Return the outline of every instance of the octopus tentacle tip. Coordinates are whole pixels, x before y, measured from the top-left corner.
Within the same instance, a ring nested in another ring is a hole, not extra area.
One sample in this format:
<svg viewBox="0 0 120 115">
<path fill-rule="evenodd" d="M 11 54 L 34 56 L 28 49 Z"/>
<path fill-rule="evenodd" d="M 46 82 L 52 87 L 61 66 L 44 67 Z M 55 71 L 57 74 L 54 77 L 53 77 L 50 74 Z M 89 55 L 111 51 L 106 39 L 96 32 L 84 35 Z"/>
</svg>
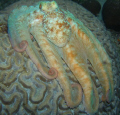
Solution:
<svg viewBox="0 0 120 115">
<path fill-rule="evenodd" d="M 101 99 L 103 102 L 106 101 L 106 96 L 104 95 L 102 95 Z"/>
<path fill-rule="evenodd" d="M 106 96 L 106 100 L 109 104 L 111 102 L 113 95 L 111 95 L 110 88 L 107 92 Z"/>
<path fill-rule="evenodd" d="M 51 67 L 48 72 L 48 75 L 52 76 L 51 79 L 53 79 L 57 78 L 58 74 L 58 72 L 55 68 Z"/>
<path fill-rule="evenodd" d="M 68 102 L 68 105 L 71 109 L 72 108 L 77 107 L 80 103 L 82 100 L 82 88 L 80 84 L 76 83 L 71 85 L 72 89 L 72 95 L 73 99 L 72 100 L 73 102 L 69 104 Z M 76 88 L 76 92 L 75 90 Z"/>
<path fill-rule="evenodd" d="M 71 85 L 73 89 L 75 87 L 79 89 L 77 90 L 81 93 L 82 92 L 82 88 L 80 84 L 76 83 Z"/>
<path fill-rule="evenodd" d="M 107 101 L 108 103 L 111 102 L 112 98 L 112 95 L 110 94 L 110 90 L 108 90 L 106 95 L 102 95 L 101 100 L 103 101 Z"/>
<path fill-rule="evenodd" d="M 20 52 L 21 52 L 25 51 L 28 45 L 28 42 L 25 40 L 24 40 L 20 42 L 19 47 L 17 45 L 14 47 L 15 51 Z"/>
</svg>

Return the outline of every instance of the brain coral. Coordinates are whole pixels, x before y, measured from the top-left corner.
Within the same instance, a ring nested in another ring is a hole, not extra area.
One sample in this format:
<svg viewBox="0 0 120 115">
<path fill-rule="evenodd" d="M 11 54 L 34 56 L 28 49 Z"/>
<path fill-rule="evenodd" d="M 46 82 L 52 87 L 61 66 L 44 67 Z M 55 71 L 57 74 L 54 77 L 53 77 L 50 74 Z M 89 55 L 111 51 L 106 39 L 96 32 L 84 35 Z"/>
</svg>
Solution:
<svg viewBox="0 0 120 115">
<path fill-rule="evenodd" d="M 33 5 L 34 1 L 39 2 L 36 0 L 27 2 L 27 0 L 25 1 L 20 1 L 8 7 L 2 11 L 0 11 L 0 28 L 3 28 L 0 32 L 0 114 L 6 114 L 4 115 L 11 114 L 13 115 L 18 114 L 25 114 L 30 115 L 28 114 L 36 115 L 40 114 L 41 115 L 72 115 L 76 115 L 80 114 L 85 115 L 87 114 L 84 106 L 82 101 L 80 104 L 77 108 L 71 109 L 68 108 L 65 102 L 64 97 L 62 93 L 62 91 L 56 80 L 48 80 L 43 77 L 37 69 L 26 53 L 22 54 L 14 51 L 10 43 L 6 29 L 8 16 L 11 10 L 24 4 L 25 5 Z M 68 10 L 72 13 L 86 25 L 94 34 L 102 44 L 106 50 L 108 54 L 112 60 L 113 71 L 114 75 L 115 90 L 115 96 L 114 100 L 110 103 L 100 102 L 99 109 L 97 113 L 98 115 L 115 114 L 119 114 L 120 112 L 118 108 L 120 104 L 119 102 L 120 96 L 116 94 L 116 92 L 120 92 L 119 84 L 118 84 L 120 80 L 119 80 L 118 76 L 120 76 L 120 70 L 116 69 L 120 67 L 120 65 L 118 57 L 117 52 L 118 49 L 115 47 L 114 43 L 111 39 L 111 35 L 104 27 L 99 20 L 95 17 L 89 12 L 79 5 L 71 1 L 65 0 L 67 1 L 61 0 L 56 0 L 56 1 L 60 7 L 66 10 Z M 99 96 L 101 96 L 101 86 L 96 77 L 96 75 L 92 66 L 88 60 L 89 70 L 91 72 L 91 76 L 94 81 L 99 93 Z M 64 67 L 66 71 L 71 82 L 76 80 L 73 75 L 72 73 L 64 62 L 63 63 Z M 46 62 L 42 53 L 40 49 L 37 45 L 35 41 L 33 41 L 41 55 L 41 59 L 43 59 L 45 64 L 46 64 Z"/>
</svg>

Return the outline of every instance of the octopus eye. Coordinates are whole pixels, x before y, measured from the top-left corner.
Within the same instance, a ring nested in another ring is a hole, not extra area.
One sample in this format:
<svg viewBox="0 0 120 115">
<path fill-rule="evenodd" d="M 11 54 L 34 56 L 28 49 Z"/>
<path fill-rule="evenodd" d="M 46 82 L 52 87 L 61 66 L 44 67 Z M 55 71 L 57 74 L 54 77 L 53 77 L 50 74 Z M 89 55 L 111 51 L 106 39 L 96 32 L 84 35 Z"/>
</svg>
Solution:
<svg viewBox="0 0 120 115">
<path fill-rule="evenodd" d="M 39 9 L 43 8 L 42 7 L 41 3 L 39 6 Z"/>
<path fill-rule="evenodd" d="M 54 0 L 53 2 L 51 2 L 52 5 L 56 5 L 55 4 Z"/>
<path fill-rule="evenodd" d="M 52 8 L 56 9 L 57 7 L 58 9 L 58 6 L 56 2 L 54 1 L 52 1 L 51 4 Z"/>
</svg>

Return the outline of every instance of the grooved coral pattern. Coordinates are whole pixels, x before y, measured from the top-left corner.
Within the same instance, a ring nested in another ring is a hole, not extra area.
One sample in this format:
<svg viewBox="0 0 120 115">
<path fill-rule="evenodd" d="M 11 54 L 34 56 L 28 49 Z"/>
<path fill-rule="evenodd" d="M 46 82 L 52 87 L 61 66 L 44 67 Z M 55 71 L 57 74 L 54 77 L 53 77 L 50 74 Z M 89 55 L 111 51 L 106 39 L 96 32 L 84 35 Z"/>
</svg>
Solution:
<svg viewBox="0 0 120 115">
<path fill-rule="evenodd" d="M 7 95 L 4 99 L 2 93 L 2 100 L 5 105 L 7 105 L 7 97 L 9 97 L 10 103 L 12 103 L 13 102 L 13 98 L 11 97 L 14 97 L 14 105 L 15 103 L 16 109 L 12 107 L 12 110 L 8 103 L 8 107 L 6 106 L 1 105 L 1 109 L 7 107 L 10 111 L 8 112 L 14 113 L 18 112 L 18 113 L 22 111 L 23 113 L 28 112 L 30 112 L 35 114 L 39 113 L 39 111 L 46 114 L 50 112 L 55 114 L 57 111 L 61 112 L 58 110 L 52 111 L 50 106 L 46 104 L 54 105 L 62 110 L 63 108 L 68 111 L 67 112 L 67 113 L 71 113 L 71 112 L 68 107 L 69 105 L 65 96 L 64 93 L 61 89 L 63 86 L 60 87 L 56 81 L 57 80 L 49 80 L 43 77 L 31 60 L 25 52 L 23 53 L 18 53 L 14 51 L 11 47 L 9 40 L 4 39 L 6 44 L 4 45 L 6 52 L 9 49 L 13 50 L 11 51 L 10 51 L 6 54 L 5 54 L 4 50 L 1 50 L 3 55 L 2 54 L 3 59 L 2 57 L 3 62 L 9 63 L 6 65 L 8 66 L 4 66 L 0 67 L 4 70 L 4 68 L 11 70 L 12 72 L 9 73 L 5 71 L 2 74 L 1 81 L 5 81 L 1 85 L 2 92 L 6 91 L 5 92 L 10 95 L 12 91 L 13 92 L 17 92 L 10 96 Z M 70 70 L 69 70 L 68 66 L 70 67 L 69 63 L 67 67 L 66 63 L 64 61 L 60 61 L 62 62 L 62 66 L 66 72 L 66 76 L 68 76 L 70 84 L 77 82 L 76 78 L 74 78 L 74 76 Z M 47 65 L 46 60 L 48 58 L 45 58 L 42 52 L 39 47 L 37 42 L 33 39 L 32 40 L 33 44 L 38 51 L 41 59 L 41 61 L 45 67 L 46 68 L 51 67 Z M 75 47 L 71 44 L 67 45 L 69 46 L 64 47 L 62 47 L 66 45 L 61 46 L 64 50 L 63 55 L 70 56 L 72 55 L 73 59 L 76 54 L 73 53 L 77 51 L 74 51 L 72 47 Z M 73 17 L 71 21 L 71 17 L 67 19 L 69 20 L 70 25 L 75 24 L 72 21 L 75 21 Z M 5 56 L 6 57 L 5 55 L 9 55 L 7 57 L 11 56 L 12 58 L 5 61 L 3 56 Z M 76 30 L 77 26 L 75 25 L 76 26 L 73 25 L 73 32 L 78 31 L 79 34 L 80 29 Z M 93 89 L 96 97 L 99 98 L 97 95 L 97 91 L 95 88 L 96 86 L 92 85 L 95 87 Z M 85 107 L 85 111 L 90 112 L 89 108 Z M 18 109 L 17 108 L 21 107 L 21 104 L 24 109 L 21 108 L 21 110 L 17 111 Z M 59 95 L 56 100 L 56 95 L 54 99 L 54 94 L 58 94 Z M 90 66 L 90 64 L 88 60 L 85 64 L 89 64 L 88 67 Z M 72 53 L 68 53 L 71 51 L 66 51 L 71 48 Z M 84 36 L 84 32 L 80 34 L 82 35 L 80 36 Z M 75 87 L 74 92 L 78 91 Z M 34 104 L 31 108 L 30 103 Z M 84 107 L 81 107 L 81 111 L 83 109 L 84 111 Z M 75 37 L 74 33 L 71 37 Z M 11 68 L 15 68 L 13 72 Z M 58 78 L 60 85 L 62 84 Z M 75 112 L 79 111 L 80 108 L 75 111 Z M 85 95 L 85 91 L 84 90 L 83 95 Z M 108 95 L 108 102 L 109 100 L 109 93 Z M 44 111 L 47 109 L 49 111 Z M 70 60 L 67 61 L 71 61 L 72 57 Z M 73 43 L 76 41 L 72 41 Z M 25 97 L 24 101 L 23 97 Z M 67 106 L 66 104 L 65 102 L 67 102 Z M 87 39 L 86 35 L 85 38 Z M 67 58 L 66 56 L 64 59 Z M 5 48 L 7 47 L 9 47 L 9 48 Z M 64 96 L 65 97 L 65 101 L 64 98 Z M 58 101 L 58 103 L 55 102 Z M 50 85 L 53 84 L 52 86 Z M 24 86 L 24 91 L 23 89 Z M 18 94 L 20 93 L 21 95 Z M 37 106 L 37 111 L 36 109 Z"/>
</svg>

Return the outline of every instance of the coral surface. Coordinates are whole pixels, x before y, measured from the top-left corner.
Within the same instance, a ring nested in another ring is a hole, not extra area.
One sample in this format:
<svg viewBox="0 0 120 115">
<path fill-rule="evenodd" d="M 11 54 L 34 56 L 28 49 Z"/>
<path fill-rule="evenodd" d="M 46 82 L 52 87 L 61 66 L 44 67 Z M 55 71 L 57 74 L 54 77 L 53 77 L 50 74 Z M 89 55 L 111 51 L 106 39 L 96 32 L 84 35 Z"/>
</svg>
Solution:
<svg viewBox="0 0 120 115">
<path fill-rule="evenodd" d="M 1 33 L 0 36 L 1 41 L 0 46 L 0 50 L 1 54 L 0 58 L 1 62 L 0 69 L 0 90 L 1 88 L 0 95 L 0 113 L 4 114 L 17 114 L 15 113 L 22 114 L 45 114 L 43 115 L 50 114 L 70 114 L 85 114 L 87 110 L 87 112 L 91 112 L 91 110 L 90 105 L 86 105 L 85 98 L 85 92 L 83 89 L 84 100 L 82 97 L 82 102 L 76 107 L 72 109 L 68 108 L 69 104 L 67 103 L 66 105 L 67 99 L 65 98 L 64 100 L 65 95 L 64 90 L 61 89 L 63 84 L 61 83 L 60 82 L 61 88 L 59 85 L 57 81 L 55 80 L 49 80 L 45 78 L 44 77 L 38 70 L 34 64 L 31 60 L 26 53 L 27 52 L 19 53 L 13 50 L 9 40 L 8 38 L 8 34 L 6 33 Z M 111 51 L 113 50 L 109 39 L 109 34 L 101 24 L 94 16 L 78 5 L 78 7 L 76 3 L 71 5 L 77 10 L 70 10 L 71 3 L 66 1 L 67 2 L 61 1 L 57 1 L 60 6 L 65 10 L 67 9 L 71 12 L 79 19 L 93 32 L 96 38 L 98 38 L 106 50 L 104 54 L 107 55 L 106 52 L 107 51 L 108 54 L 112 61 L 113 72 L 114 76 L 118 75 L 117 71 L 115 67 L 116 62 L 114 60 L 116 53 Z M 92 80 L 91 84 L 95 83 L 90 90 L 91 92 L 93 89 L 93 94 L 92 92 L 91 95 L 95 96 L 95 98 L 100 99 L 98 113 L 101 114 L 105 114 L 106 111 L 114 114 L 116 112 L 114 109 L 117 104 L 118 99 L 115 92 L 115 96 L 114 100 L 111 100 L 112 102 L 108 104 L 105 102 L 101 101 L 101 96 L 103 95 L 104 87 L 102 91 L 102 89 L 101 85 L 102 85 L 97 78 L 99 75 L 92 64 L 90 58 L 85 62 L 88 67 L 88 71 L 90 72 L 90 77 L 88 77 Z M 35 36 L 30 36 L 32 43 L 39 54 L 41 61 L 44 66 L 45 70 L 49 67 L 51 67 L 50 64 L 48 65 L 46 60 L 48 60 L 43 56 L 48 55 L 43 53 L 43 51 L 40 46 L 39 46 Z M 61 63 L 62 63 L 62 67 L 64 70 L 66 74 L 67 83 L 73 84 L 78 82 L 73 73 L 69 68 L 69 62 L 68 65 L 62 60 Z M 68 11 L 67 13 L 71 16 L 68 18 L 73 20 L 69 20 L 70 25 L 73 31 L 75 32 L 77 30 L 74 28 L 72 28 L 72 24 L 76 23 L 76 19 L 74 19 Z M 20 6 L 20 2 L 18 2 L 18 3 L 8 8 L 11 9 L 11 10 L 15 8 Z M 3 17 L 2 15 L 3 20 L 1 18 L 1 22 L 7 19 L 8 15 L 4 15 Z M 2 14 L 1 15 L 6 13 L 7 12 L 9 14 L 9 12 L 6 8 L 6 10 L 0 12 Z M 115 89 L 117 86 L 117 82 L 115 77 L 114 77 Z M 74 90 L 72 89 L 76 95 L 78 90 L 75 86 Z M 107 91 L 108 96 L 108 102 L 111 97 L 109 99 L 109 94 L 111 95 L 111 91 Z M 81 10 L 80 15 L 76 15 L 79 13 L 77 13 L 78 9 Z M 68 54 L 67 53 L 67 49 L 63 51 L 66 52 L 63 56 Z M 96 97 L 97 92 L 98 92 L 99 96 L 100 97 Z M 84 101 L 86 106 L 90 107 L 88 108 L 84 106 Z M 57 79 L 59 82 L 59 73 Z M 75 34 L 71 36 L 75 38 Z M 72 100 L 68 97 L 68 101 Z M 64 10 L 65 15 L 67 16 L 66 12 Z M 91 104 L 91 101 L 86 102 Z M 94 104 L 98 101 L 96 101 L 92 103 Z M 72 97 L 73 100 L 76 97 Z M 69 41 L 69 47 L 71 44 L 70 43 Z M 105 95 L 105 100 L 106 98 L 106 93 Z M 82 88 L 84 87 L 81 84 Z M 74 40 L 72 41 L 76 43 Z M 95 88 L 96 92 L 94 92 Z M 78 96 L 77 99 L 79 100 Z M 75 27 L 74 24 L 73 27 Z M 104 107 L 105 111 L 103 109 Z M 22 4 L 25 2 L 21 3 Z M 76 53 L 76 48 L 75 51 Z"/>
</svg>

